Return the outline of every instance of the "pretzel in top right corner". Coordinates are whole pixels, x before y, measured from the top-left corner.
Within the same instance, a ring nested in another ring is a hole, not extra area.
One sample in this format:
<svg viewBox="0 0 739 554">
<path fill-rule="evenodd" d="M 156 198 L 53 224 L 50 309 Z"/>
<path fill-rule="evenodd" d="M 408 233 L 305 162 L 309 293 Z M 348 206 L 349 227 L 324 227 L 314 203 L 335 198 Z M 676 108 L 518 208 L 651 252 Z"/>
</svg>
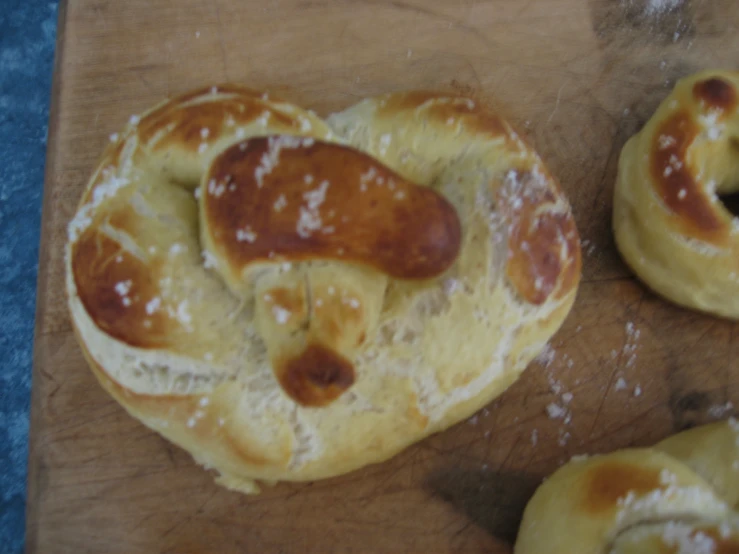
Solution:
<svg viewBox="0 0 739 554">
<path fill-rule="evenodd" d="M 629 139 L 621 152 L 614 198 L 613 225 L 617 247 L 624 259 L 640 279 L 661 296 L 683 307 L 739 320 L 739 221 L 722 202 L 720 197 L 739 192 L 739 73 L 726 71 L 705 71 L 681 79 L 641 131 Z"/>
</svg>

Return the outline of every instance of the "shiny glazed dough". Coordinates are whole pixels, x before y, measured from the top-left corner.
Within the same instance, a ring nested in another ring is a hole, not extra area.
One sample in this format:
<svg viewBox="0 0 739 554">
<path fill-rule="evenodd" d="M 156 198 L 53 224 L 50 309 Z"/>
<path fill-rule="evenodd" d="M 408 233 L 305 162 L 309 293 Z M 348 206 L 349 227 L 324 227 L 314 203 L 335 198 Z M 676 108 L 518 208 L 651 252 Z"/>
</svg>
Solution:
<svg viewBox="0 0 739 554">
<path fill-rule="evenodd" d="M 220 484 L 250 493 L 258 490 L 256 481 L 309 480 L 333 476 L 388 458 L 403 448 L 474 413 L 509 386 L 562 323 L 573 304 L 580 276 L 580 245 L 569 204 L 539 158 L 504 121 L 470 99 L 423 93 L 398 93 L 366 101 L 323 121 L 310 111 L 241 87 L 228 85 L 191 92 L 157 106 L 131 122 L 107 147 L 70 225 L 66 257 L 68 299 L 75 330 L 92 369 L 106 390 L 137 418 L 218 472 Z"/>
</svg>

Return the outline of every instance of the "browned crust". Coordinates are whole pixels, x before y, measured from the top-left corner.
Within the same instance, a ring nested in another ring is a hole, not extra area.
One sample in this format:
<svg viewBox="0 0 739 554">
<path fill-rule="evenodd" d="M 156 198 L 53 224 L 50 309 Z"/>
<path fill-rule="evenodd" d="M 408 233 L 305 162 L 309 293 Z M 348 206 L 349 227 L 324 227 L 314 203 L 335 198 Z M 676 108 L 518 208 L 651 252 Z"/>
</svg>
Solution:
<svg viewBox="0 0 739 554">
<path fill-rule="evenodd" d="M 517 172 L 516 179 L 522 183 L 524 194 L 509 194 L 504 184 L 497 196 L 497 205 L 508 227 L 508 257 L 506 265 L 506 273 L 509 281 L 522 298 L 533 305 L 541 305 L 553 295 L 560 300 L 578 286 L 581 268 L 581 258 L 578 235 L 574 219 L 570 211 L 560 212 L 551 209 L 560 194 L 557 189 L 549 186 L 552 178 L 547 175 L 547 186 L 535 186 L 531 184 L 534 179 L 530 172 Z M 562 251 L 563 241 L 567 254 L 563 256 Z M 540 209 L 546 205 L 550 209 Z"/>
<path fill-rule="evenodd" d="M 170 320 L 162 309 L 150 314 L 146 312 L 146 303 L 160 292 L 156 280 L 157 269 L 151 266 L 151 262 L 145 263 L 121 248 L 119 244 L 92 226 L 73 245 L 71 258 L 72 270 L 79 298 L 90 317 L 103 332 L 131 346 L 143 348 L 165 348 L 168 344 L 168 335 L 171 329 Z"/>
<path fill-rule="evenodd" d="M 259 137 L 230 147 L 215 159 L 207 176 L 208 188 L 203 195 L 208 231 L 217 250 L 237 274 L 252 263 L 276 260 L 302 261 L 319 259 L 338 260 L 366 265 L 398 279 L 423 279 L 441 274 L 456 260 L 461 244 L 461 225 L 454 207 L 442 196 L 429 188 L 413 184 L 366 154 L 349 147 L 310 139 L 301 146 L 281 149 L 277 166 L 263 175 L 257 174 L 264 157 L 269 156 L 271 142 L 281 137 Z M 310 195 L 323 188 L 323 199 L 312 200 Z"/>
<path fill-rule="evenodd" d="M 149 144 L 156 135 L 164 129 L 170 129 L 162 139 L 156 141 L 152 148 L 153 151 L 163 151 L 174 146 L 188 151 L 197 152 L 203 142 L 220 136 L 227 131 L 229 126 L 244 125 L 266 114 L 271 124 L 277 123 L 287 128 L 301 129 L 301 122 L 299 118 L 281 111 L 274 106 L 276 99 L 249 88 L 231 84 L 218 85 L 220 86 L 202 88 L 182 95 L 164 103 L 150 112 L 138 124 L 137 132 L 142 143 Z M 207 130 L 207 136 L 203 136 L 203 129 Z"/>
<path fill-rule="evenodd" d="M 710 109 L 719 110 L 725 114 L 734 110 L 737 106 L 737 92 L 733 85 L 718 77 L 714 77 L 696 83 L 693 88 L 693 95 L 705 108 Z"/>
<path fill-rule="evenodd" d="M 559 183 L 540 165 L 545 183 L 529 187 L 533 178 L 528 170 L 517 171 L 527 193 L 520 198 L 522 206 L 515 205 L 519 196 L 499 188 L 496 195 L 496 207 L 501 213 L 508 228 L 508 242 L 509 254 L 506 266 L 506 273 L 509 282 L 523 300 L 534 305 L 541 305 L 551 298 L 561 299 L 578 287 L 582 264 L 579 237 L 574 218 L 568 207 L 566 211 L 551 209 L 562 195 Z M 438 125 L 462 125 L 467 133 L 484 135 L 505 140 L 505 148 L 518 153 L 523 149 L 534 155 L 533 149 L 500 117 L 475 100 L 467 97 L 426 91 L 413 91 L 382 97 L 376 112 L 383 118 L 408 117 L 409 112 L 421 113 L 424 120 L 434 122 Z M 560 254 L 564 242 L 567 255 Z"/>
<path fill-rule="evenodd" d="M 610 511 L 618 505 L 618 501 L 626 497 L 629 492 L 641 495 L 654 490 L 659 490 L 665 488 L 660 479 L 660 469 L 652 467 L 644 467 L 636 464 L 615 460 L 609 460 L 597 465 L 590 469 L 585 477 L 584 494 L 581 505 L 582 512 L 591 515 Z"/>
<path fill-rule="evenodd" d="M 713 205 L 703 184 L 696 179 L 687 163 L 687 152 L 700 130 L 693 117 L 687 111 L 678 111 L 660 125 L 654 135 L 650 156 L 650 170 L 657 191 L 665 205 L 677 216 L 677 223 L 682 233 L 717 245 L 725 245 L 729 238 L 729 223 L 719 216 L 717 207 Z"/>
<path fill-rule="evenodd" d="M 303 406 L 312 407 L 318 407 L 327 405 L 336 399 L 355 382 L 355 370 L 353 364 L 335 351 L 320 344 L 314 343 L 309 345 L 297 356 L 282 361 L 278 361 L 274 369 L 278 380 L 287 394 Z"/>
</svg>

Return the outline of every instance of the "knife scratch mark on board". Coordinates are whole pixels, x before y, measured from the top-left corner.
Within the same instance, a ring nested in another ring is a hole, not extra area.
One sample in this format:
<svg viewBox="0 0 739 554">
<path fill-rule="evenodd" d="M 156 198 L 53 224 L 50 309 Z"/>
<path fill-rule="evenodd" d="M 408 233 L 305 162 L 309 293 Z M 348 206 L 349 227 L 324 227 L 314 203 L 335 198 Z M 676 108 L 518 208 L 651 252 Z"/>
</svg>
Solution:
<svg viewBox="0 0 739 554">
<path fill-rule="evenodd" d="M 566 85 L 566 83 L 564 83 L 560 86 L 556 99 L 555 106 L 549 117 L 547 121 L 547 124 L 549 124 L 558 110 L 560 103 L 562 92 Z"/>
</svg>

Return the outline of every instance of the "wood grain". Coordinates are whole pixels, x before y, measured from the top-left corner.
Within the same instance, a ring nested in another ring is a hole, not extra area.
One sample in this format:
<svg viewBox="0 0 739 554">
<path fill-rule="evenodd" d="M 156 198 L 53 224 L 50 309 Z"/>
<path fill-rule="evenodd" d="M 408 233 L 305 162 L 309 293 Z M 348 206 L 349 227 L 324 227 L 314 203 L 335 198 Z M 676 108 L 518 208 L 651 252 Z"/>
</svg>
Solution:
<svg viewBox="0 0 739 554">
<path fill-rule="evenodd" d="M 618 155 L 625 140 L 641 126 L 678 77 L 708 67 L 737 67 L 739 4 L 734 0 L 683 0 L 671 11 L 648 14 L 646 0 L 336 0 L 155 0 L 71 0 L 61 5 L 46 180 L 33 383 L 27 537 L 28 553 L 68 553 L 343 552 L 509 552 L 523 506 L 543 476 L 574 454 L 652 443 L 673 431 L 733 412 L 729 401 L 739 405 L 739 373 L 734 336 L 738 325 L 672 307 L 634 281 L 614 250 L 610 224 L 611 199 Z M 276 486 L 253 498 L 222 490 L 186 455 L 134 421 L 104 393 L 86 367 L 71 332 L 64 299 L 62 258 L 67 226 L 87 178 L 108 137 L 129 118 L 165 96 L 226 80 L 272 91 L 325 115 L 368 95 L 414 87 L 463 91 L 493 104 L 533 142 L 569 194 L 585 244 L 584 280 L 574 311 L 552 343 L 550 355 L 533 364 L 518 383 L 476 417 L 411 448 L 389 462 L 321 483 Z M 568 414 L 552 420 L 546 411 L 554 403 Z"/>
</svg>

